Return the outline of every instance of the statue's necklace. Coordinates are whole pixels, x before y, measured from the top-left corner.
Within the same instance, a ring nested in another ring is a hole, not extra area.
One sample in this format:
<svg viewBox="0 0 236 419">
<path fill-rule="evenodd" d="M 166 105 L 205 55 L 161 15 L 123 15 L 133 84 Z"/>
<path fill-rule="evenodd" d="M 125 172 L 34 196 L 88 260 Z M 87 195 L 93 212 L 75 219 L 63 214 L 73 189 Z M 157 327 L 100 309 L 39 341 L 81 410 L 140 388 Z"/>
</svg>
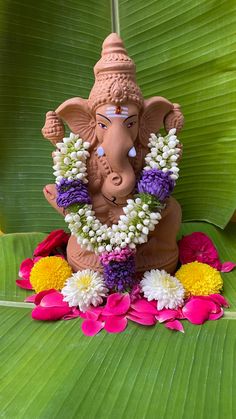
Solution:
<svg viewBox="0 0 236 419">
<path fill-rule="evenodd" d="M 126 253 L 134 252 L 137 244 L 147 243 L 149 232 L 154 230 L 161 218 L 161 211 L 164 207 L 164 201 L 169 196 L 173 189 L 178 176 L 179 169 L 177 164 L 179 157 L 180 150 L 178 146 L 179 141 L 175 135 L 176 130 L 172 128 L 165 137 L 159 135 L 151 134 L 148 145 L 150 151 L 145 158 L 146 165 L 137 184 L 137 195 L 132 199 L 127 199 L 127 204 L 123 209 L 124 215 L 120 216 L 118 223 L 109 227 L 98 220 L 93 210 L 87 187 L 88 180 L 87 175 L 86 160 L 90 155 L 88 151 L 90 144 L 72 133 L 69 138 L 64 138 L 62 143 L 57 143 L 57 149 L 54 154 L 54 172 L 58 194 L 57 204 L 65 209 L 67 214 L 65 219 L 71 232 L 77 239 L 78 244 L 88 250 L 107 257 L 114 255 L 121 256 Z"/>
</svg>

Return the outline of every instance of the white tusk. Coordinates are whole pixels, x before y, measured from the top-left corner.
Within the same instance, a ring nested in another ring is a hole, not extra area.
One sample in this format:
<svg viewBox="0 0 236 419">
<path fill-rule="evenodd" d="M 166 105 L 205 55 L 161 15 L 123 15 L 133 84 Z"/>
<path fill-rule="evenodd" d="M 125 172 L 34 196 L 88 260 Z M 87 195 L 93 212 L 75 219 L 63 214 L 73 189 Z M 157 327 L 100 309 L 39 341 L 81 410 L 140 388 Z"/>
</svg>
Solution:
<svg viewBox="0 0 236 419">
<path fill-rule="evenodd" d="M 136 157 L 136 153 L 137 154 L 134 146 L 129 150 L 128 155 L 130 157 Z"/>
<path fill-rule="evenodd" d="M 105 152 L 102 146 L 99 146 L 97 149 L 97 153 L 99 157 L 100 155 L 100 157 L 104 155 L 105 153 Z"/>
</svg>

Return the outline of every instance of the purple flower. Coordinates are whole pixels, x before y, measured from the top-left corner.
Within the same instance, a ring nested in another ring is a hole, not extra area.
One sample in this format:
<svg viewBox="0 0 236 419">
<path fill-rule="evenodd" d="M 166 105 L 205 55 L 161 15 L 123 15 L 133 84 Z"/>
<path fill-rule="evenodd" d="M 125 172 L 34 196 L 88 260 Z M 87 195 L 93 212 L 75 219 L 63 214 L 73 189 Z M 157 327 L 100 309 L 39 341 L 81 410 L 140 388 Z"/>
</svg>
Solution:
<svg viewBox="0 0 236 419">
<path fill-rule="evenodd" d="M 138 191 L 140 193 L 147 193 L 154 196 L 161 201 L 163 201 L 168 197 L 169 197 L 173 190 L 175 185 L 174 181 L 170 176 L 172 172 L 170 171 L 164 173 L 162 170 L 156 169 L 152 169 L 148 170 L 142 170 L 141 177 L 137 185 Z"/>
<path fill-rule="evenodd" d="M 135 278 L 135 259 L 133 255 L 124 261 L 111 261 L 108 263 L 102 263 L 104 270 L 104 275 L 105 283 L 108 288 L 113 291 L 122 292 L 132 289 L 137 282 Z"/>
<path fill-rule="evenodd" d="M 79 203 L 82 204 L 90 204 L 91 200 L 89 196 L 87 186 L 80 180 L 74 180 L 62 179 L 58 185 L 57 186 L 58 195 L 57 200 L 57 205 L 60 207 L 66 208 L 73 204 Z"/>
</svg>

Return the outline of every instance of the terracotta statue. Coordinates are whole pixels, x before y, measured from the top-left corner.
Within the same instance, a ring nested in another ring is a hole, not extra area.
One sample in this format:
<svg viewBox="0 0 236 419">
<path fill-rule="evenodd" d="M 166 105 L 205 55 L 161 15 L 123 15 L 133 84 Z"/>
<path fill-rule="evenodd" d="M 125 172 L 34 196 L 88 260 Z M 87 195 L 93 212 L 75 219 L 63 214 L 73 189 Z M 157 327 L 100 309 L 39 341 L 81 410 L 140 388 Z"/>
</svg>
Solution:
<svg viewBox="0 0 236 419">
<path fill-rule="evenodd" d="M 58 107 L 55 112 L 48 112 L 46 116 L 46 122 L 42 132 L 45 138 L 56 144 L 64 137 L 64 121 L 74 134 L 79 134 L 82 139 L 90 142 L 90 157 L 87 164 L 89 190 L 94 211 L 100 221 L 109 225 L 116 223 L 128 198 L 132 196 L 138 176 L 144 165 L 144 158 L 148 151 L 147 143 L 151 133 L 157 133 L 163 125 L 166 131 L 174 127 L 179 131 L 183 125 L 183 117 L 178 104 L 173 104 L 163 97 L 155 97 L 145 100 L 135 80 L 135 64 L 127 54 L 121 39 L 116 33 L 112 33 L 104 40 L 101 58 L 94 67 L 95 81 L 88 100 L 77 97 L 67 100 Z M 163 269 L 171 273 L 175 271 L 178 258 L 178 251 L 176 241 L 176 237 L 181 221 L 181 207 L 174 198 L 169 198 L 162 213 L 162 219 L 155 229 L 150 235 L 147 243 L 138 246 L 136 256 L 136 270 L 140 273 L 154 268 Z M 90 268 L 98 271 L 102 271 L 97 254 L 82 249 L 78 244 L 75 237 L 71 235 L 67 249 L 68 261 L 75 271 Z M 44 189 L 45 197 L 54 208 L 63 213 L 56 203 L 56 190 L 55 185 L 47 185 Z"/>
</svg>

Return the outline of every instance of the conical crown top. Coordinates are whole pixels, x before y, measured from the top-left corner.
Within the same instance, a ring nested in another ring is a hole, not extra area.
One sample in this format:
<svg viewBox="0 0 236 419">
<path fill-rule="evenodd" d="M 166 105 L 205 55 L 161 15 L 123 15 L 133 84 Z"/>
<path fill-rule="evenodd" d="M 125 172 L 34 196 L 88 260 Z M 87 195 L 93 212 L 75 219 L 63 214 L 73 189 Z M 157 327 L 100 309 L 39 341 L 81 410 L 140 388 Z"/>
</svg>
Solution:
<svg viewBox="0 0 236 419">
<path fill-rule="evenodd" d="M 135 80 L 135 65 L 132 59 L 128 55 L 121 38 L 115 33 L 111 33 L 103 42 L 101 58 L 96 64 L 94 68 L 95 82 L 90 94 L 88 102 L 90 107 L 93 111 L 102 104 L 109 103 L 118 105 L 130 102 L 135 103 L 140 109 L 143 105 L 143 99 L 142 94 Z"/>
<path fill-rule="evenodd" d="M 94 71 L 95 77 L 100 73 L 117 73 L 115 72 L 124 73 L 128 73 L 131 78 L 135 79 L 135 65 L 132 59 L 128 55 L 123 43 L 120 37 L 116 33 L 112 33 L 104 40 L 102 48 L 101 58 L 94 67 Z"/>
</svg>

